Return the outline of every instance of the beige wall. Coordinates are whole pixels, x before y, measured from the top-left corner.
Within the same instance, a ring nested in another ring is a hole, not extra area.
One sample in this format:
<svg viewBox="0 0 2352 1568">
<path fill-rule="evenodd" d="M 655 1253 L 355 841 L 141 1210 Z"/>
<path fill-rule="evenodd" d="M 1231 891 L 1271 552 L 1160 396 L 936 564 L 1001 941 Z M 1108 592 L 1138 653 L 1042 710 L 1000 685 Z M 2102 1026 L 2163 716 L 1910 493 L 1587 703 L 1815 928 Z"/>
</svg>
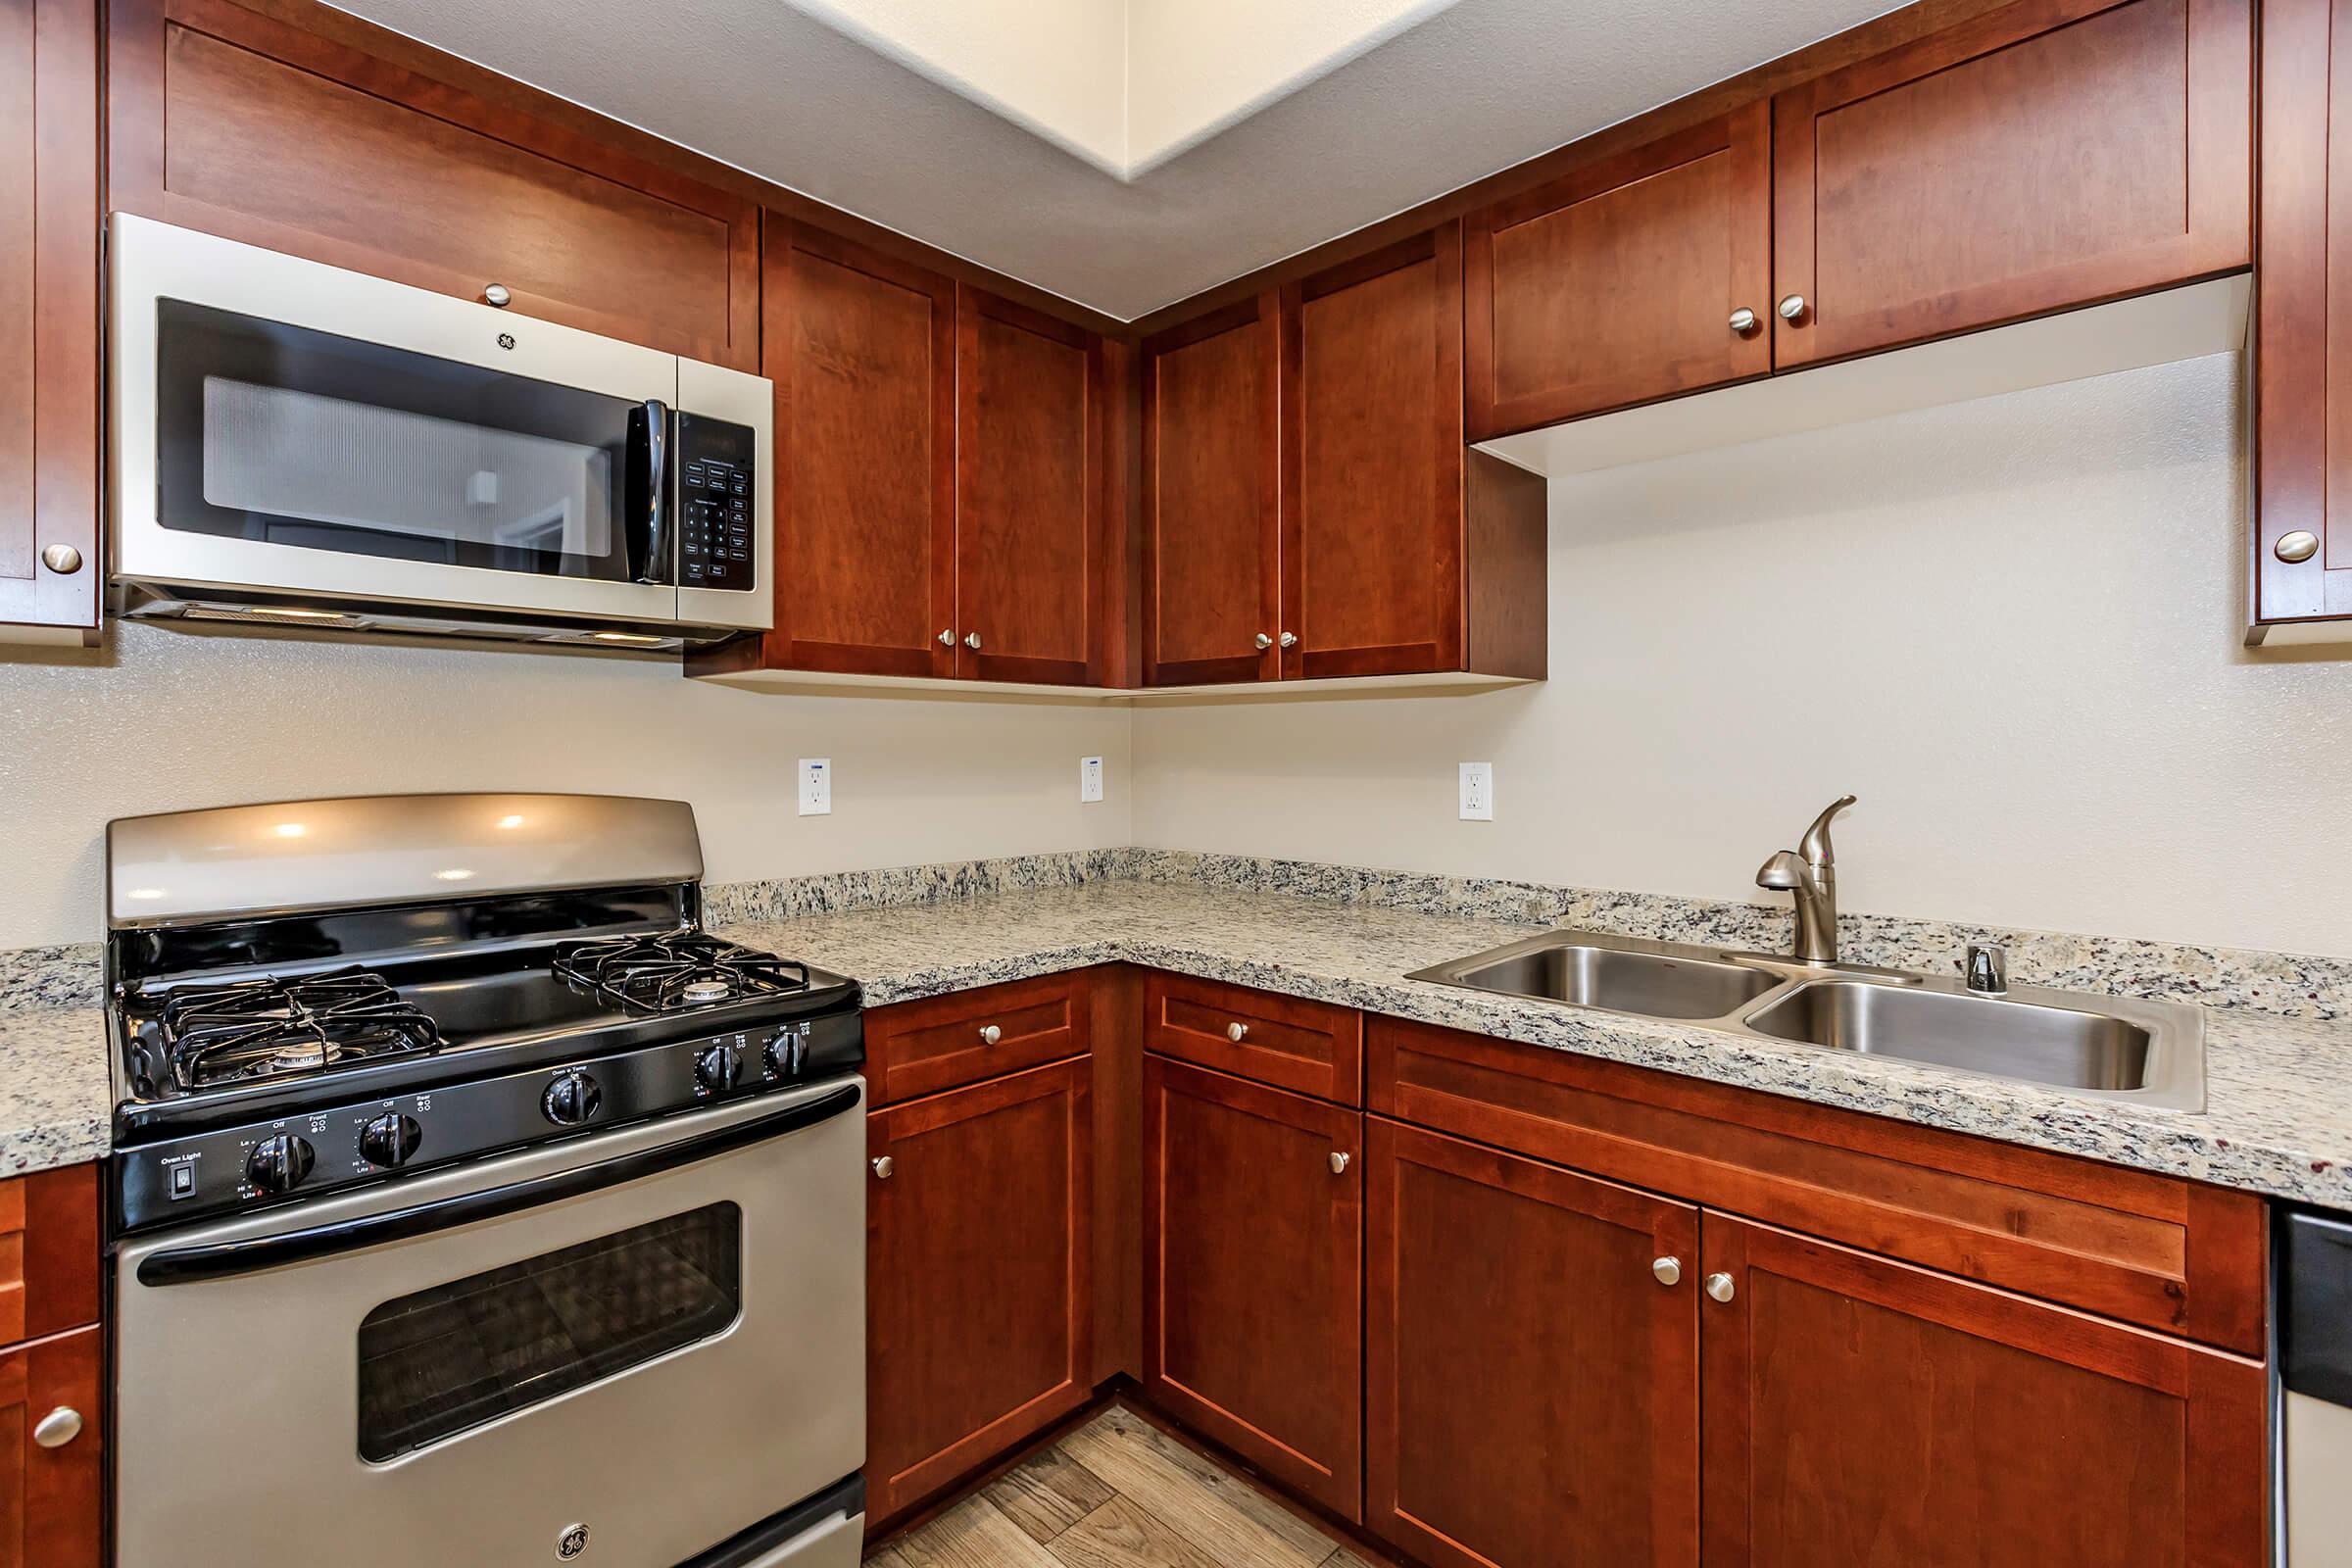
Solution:
<svg viewBox="0 0 2352 1568">
<path fill-rule="evenodd" d="M 1550 682 L 1491 695 L 1144 710 L 1136 718 L 1139 843 L 1733 899 L 1751 896 L 1754 867 L 1840 792 L 1862 797 L 1837 830 L 1842 899 L 1849 909 L 2352 956 L 2352 662 L 2242 652 L 2240 395 L 2235 360 L 2217 357 L 1563 480 L 1551 489 Z M 1497 820 L 1456 819 L 1456 763 L 1494 762 Z"/>
<path fill-rule="evenodd" d="M 1116 708 L 790 697 L 705 685 L 659 662 L 397 644 L 358 645 L 272 636 L 201 635 L 129 624 L 97 654 L 0 651 L 0 949 L 100 937 L 103 825 L 114 815 L 286 798 L 416 790 L 547 789 L 683 797 L 696 805 L 711 879 L 728 880 L 1118 845 L 1130 842 L 1129 716 Z M 798 817 L 792 774 L 802 756 L 832 758 L 836 772 L 833 815 Z M 1105 757 L 1105 801 L 1078 803 L 1078 759 Z"/>
</svg>

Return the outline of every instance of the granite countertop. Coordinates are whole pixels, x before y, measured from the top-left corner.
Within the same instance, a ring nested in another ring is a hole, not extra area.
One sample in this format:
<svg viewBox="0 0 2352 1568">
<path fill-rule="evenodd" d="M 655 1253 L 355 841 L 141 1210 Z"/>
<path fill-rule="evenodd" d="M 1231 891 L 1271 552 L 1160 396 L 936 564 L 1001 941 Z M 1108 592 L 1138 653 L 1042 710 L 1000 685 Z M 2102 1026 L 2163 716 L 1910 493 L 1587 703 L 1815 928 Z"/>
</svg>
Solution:
<svg viewBox="0 0 2352 1568">
<path fill-rule="evenodd" d="M 1119 960 L 1317 1000 L 2300 1200 L 2352 1210 L 2352 1022 L 2295 1019 L 2241 1006 L 2207 1009 L 2207 1108 L 2201 1113 L 2167 1111 L 1722 1032 L 1695 1025 L 1572 1008 L 1402 979 L 1406 972 L 1524 937 L 1541 925 L 1196 883 L 1109 880 L 941 902 L 719 924 L 723 935 L 860 978 L 869 1006 Z M 0 1008 L 0 1176 L 101 1157 L 109 1148 L 111 1097 L 103 1011 L 87 1004 Z"/>
</svg>

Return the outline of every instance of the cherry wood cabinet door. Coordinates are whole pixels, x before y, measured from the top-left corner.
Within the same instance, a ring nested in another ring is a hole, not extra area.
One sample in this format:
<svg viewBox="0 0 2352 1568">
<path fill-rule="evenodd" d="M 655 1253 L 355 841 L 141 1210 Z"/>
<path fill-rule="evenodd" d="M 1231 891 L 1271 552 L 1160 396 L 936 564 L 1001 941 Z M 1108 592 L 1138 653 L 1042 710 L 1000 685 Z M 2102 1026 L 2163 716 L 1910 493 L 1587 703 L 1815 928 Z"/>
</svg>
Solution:
<svg viewBox="0 0 2352 1568">
<path fill-rule="evenodd" d="M 2267 1559 L 2266 1379 L 2261 1364 L 1709 1211 L 1703 1220 L 1703 1266 L 1732 1296 L 1701 1306 L 1705 1561 L 1709 1568 L 1971 1568 L 2008 1562 L 2045 1568 L 2259 1568 Z"/>
<path fill-rule="evenodd" d="M 1098 335 L 977 289 L 963 287 L 958 302 L 957 670 L 967 678 L 1069 685 L 1090 684 L 1102 672 L 1106 610 L 1113 593 L 1105 567 L 1106 385 L 1103 343 Z"/>
<path fill-rule="evenodd" d="M 1350 1520 L 1360 1520 L 1361 1114 L 1352 1110 L 1154 1056 L 1145 1060 L 1144 1385 L 1152 1400 L 1298 1492 Z"/>
<path fill-rule="evenodd" d="M 2243 268 L 2250 263 L 2252 0 L 2022 0 L 1780 94 L 1774 103 L 1775 289 L 1783 305 L 1801 299 L 1803 311 L 1774 320 L 1776 366 L 1790 367 L 1957 332 Z"/>
<path fill-rule="evenodd" d="M 1366 1526 L 1437 1568 L 1548 1568 L 1563 1563 L 1695 1568 L 1699 1543 L 1698 1209 L 1380 1118 L 1367 1119 Z"/>
<path fill-rule="evenodd" d="M 1145 526 L 1144 684 L 1152 686 L 1243 682 L 1280 678 L 1278 297 L 1266 294 L 1146 339 L 1141 347 L 1143 489 Z"/>
<path fill-rule="evenodd" d="M 102 568 L 98 528 L 99 397 L 99 56 L 97 0 L 9 0 L 0 6 L 0 623 L 96 628 Z M 71 571 L 54 570 L 41 557 L 47 549 L 72 550 Z"/>
<path fill-rule="evenodd" d="M 1308 678 L 1428 672 L 1462 668 L 1464 633 L 1461 225 L 1457 221 L 1285 286 L 1282 299 L 1282 625 L 1300 640 L 1283 653 L 1284 675 Z"/>
<path fill-rule="evenodd" d="M 223 0 L 110 0 L 108 64 L 109 201 L 118 209 L 461 297 L 479 299 L 492 283 L 508 289 L 514 311 L 749 371 L 759 363 L 760 239 L 757 204 L 498 100 L 499 80 L 353 17 L 271 2 L 254 10 Z"/>
<path fill-rule="evenodd" d="M 94 1327 L 19 1347 L 0 1355 L 0 1564 L 8 1568 L 98 1568 L 102 1560 L 105 1398 L 100 1385 L 101 1332 Z M 78 1434 L 57 1447 L 44 1447 L 34 1440 L 35 1427 L 60 1409 L 79 1414 Z"/>
<path fill-rule="evenodd" d="M 1465 225 L 1467 435 L 1477 440 L 1770 372 L 1771 124 L 1769 104 L 1760 101 L 1653 143 L 1605 159 L 1471 217 Z"/>
<path fill-rule="evenodd" d="M 1080 1057 L 874 1112 L 868 1123 L 868 1512 L 877 1523 L 899 1513 L 1085 1403 L 1092 1391 L 1091 1065 Z"/>
<path fill-rule="evenodd" d="M 764 651 L 769 667 L 941 678 L 955 674 L 955 292 L 952 280 L 771 213 L 765 217 L 762 371 L 775 386 L 776 620 Z"/>
</svg>

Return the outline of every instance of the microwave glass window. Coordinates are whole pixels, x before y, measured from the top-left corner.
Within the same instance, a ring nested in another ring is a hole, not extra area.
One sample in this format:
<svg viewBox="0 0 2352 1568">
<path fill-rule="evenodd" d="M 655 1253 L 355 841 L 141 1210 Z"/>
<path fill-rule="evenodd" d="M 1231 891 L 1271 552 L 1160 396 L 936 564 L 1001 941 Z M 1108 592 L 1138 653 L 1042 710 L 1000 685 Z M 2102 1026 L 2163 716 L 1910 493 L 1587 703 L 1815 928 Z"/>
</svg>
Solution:
<svg viewBox="0 0 2352 1568">
<path fill-rule="evenodd" d="M 168 299 L 159 314 L 159 517 L 165 528 L 360 555 L 569 577 L 628 580 L 634 575 L 628 520 L 642 508 L 644 405 L 415 353 Z"/>
<path fill-rule="evenodd" d="M 368 1314 L 359 1330 L 359 1453 L 369 1462 L 382 1462 L 726 1331 L 741 1310 L 741 1209 L 723 1201 L 387 1301 Z"/>
</svg>

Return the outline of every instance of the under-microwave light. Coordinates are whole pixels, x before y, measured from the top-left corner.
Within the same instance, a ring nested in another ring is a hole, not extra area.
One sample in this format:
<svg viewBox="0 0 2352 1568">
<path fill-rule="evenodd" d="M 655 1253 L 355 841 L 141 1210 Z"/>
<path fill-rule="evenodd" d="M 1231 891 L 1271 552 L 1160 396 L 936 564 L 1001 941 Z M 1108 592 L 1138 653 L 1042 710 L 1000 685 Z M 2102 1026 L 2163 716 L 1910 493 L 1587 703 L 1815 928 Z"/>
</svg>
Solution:
<svg viewBox="0 0 2352 1568">
<path fill-rule="evenodd" d="M 599 631 L 590 634 L 593 640 L 607 643 L 631 646 L 662 646 L 668 642 L 668 638 L 653 635 L 612 631 Z"/>
</svg>

